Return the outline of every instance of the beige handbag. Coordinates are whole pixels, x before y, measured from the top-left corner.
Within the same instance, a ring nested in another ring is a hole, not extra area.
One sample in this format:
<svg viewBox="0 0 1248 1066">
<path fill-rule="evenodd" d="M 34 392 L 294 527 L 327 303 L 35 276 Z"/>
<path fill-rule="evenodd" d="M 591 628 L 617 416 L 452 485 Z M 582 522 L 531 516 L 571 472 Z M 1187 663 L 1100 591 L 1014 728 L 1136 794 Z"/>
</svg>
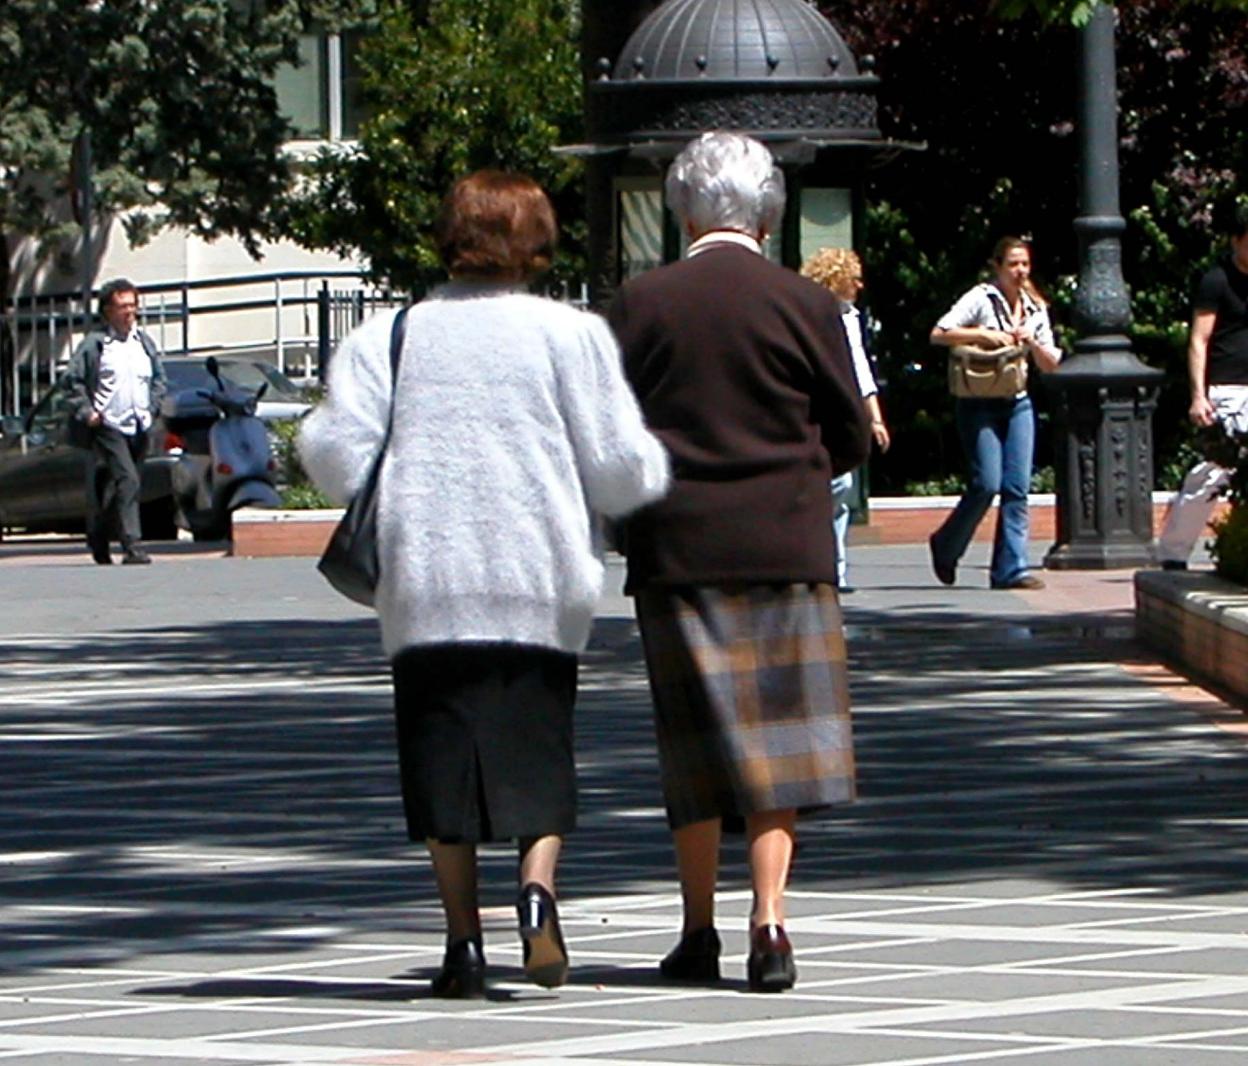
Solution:
<svg viewBox="0 0 1248 1066">
<path fill-rule="evenodd" d="M 959 398 L 989 398 L 1012 399 L 1026 390 L 1027 381 L 1027 349 L 1021 345 L 1003 346 L 996 349 L 986 349 L 968 345 L 960 345 L 948 349 L 948 381 L 951 394 Z"/>
</svg>

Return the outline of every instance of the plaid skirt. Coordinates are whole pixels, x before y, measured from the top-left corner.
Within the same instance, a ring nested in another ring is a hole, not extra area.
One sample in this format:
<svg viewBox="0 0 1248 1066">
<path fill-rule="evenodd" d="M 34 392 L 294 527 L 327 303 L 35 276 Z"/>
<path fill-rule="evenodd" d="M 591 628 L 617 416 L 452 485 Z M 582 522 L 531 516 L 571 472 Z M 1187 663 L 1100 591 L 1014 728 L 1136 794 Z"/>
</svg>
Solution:
<svg viewBox="0 0 1248 1066">
<path fill-rule="evenodd" d="M 856 791 L 844 636 L 837 592 L 827 584 L 793 584 L 776 586 L 649 588 L 637 595 L 637 617 L 645 651 L 654 705 L 665 804 L 672 829 L 700 821 L 791 808 L 807 811 L 853 800 Z"/>
</svg>

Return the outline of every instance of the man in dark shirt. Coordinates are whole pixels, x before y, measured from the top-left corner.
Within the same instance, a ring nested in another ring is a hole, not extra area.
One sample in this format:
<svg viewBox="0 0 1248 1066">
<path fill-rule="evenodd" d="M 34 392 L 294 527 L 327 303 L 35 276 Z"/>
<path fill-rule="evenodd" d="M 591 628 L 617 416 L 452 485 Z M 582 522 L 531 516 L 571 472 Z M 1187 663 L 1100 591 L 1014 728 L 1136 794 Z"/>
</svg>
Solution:
<svg viewBox="0 0 1248 1066">
<path fill-rule="evenodd" d="M 1248 205 L 1239 205 L 1230 223 L 1230 255 L 1205 274 L 1197 288 L 1188 352 L 1189 375 L 1192 399 L 1188 415 L 1196 426 L 1206 427 L 1218 423 L 1229 432 L 1248 432 Z M 1208 521 L 1218 495 L 1229 481 L 1230 471 L 1206 459 L 1189 472 L 1171 507 L 1159 539 L 1159 556 L 1164 569 L 1186 569 L 1188 557 Z"/>
</svg>

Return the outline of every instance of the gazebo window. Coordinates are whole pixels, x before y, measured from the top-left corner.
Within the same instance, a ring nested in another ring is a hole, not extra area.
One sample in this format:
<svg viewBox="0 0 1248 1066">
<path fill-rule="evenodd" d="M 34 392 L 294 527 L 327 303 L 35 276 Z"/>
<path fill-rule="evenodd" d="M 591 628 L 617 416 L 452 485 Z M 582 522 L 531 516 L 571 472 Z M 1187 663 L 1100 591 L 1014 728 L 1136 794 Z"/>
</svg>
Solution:
<svg viewBox="0 0 1248 1066">
<path fill-rule="evenodd" d="M 803 261 L 820 248 L 827 247 L 854 248 L 852 197 L 851 190 L 847 188 L 807 187 L 801 190 L 800 202 L 799 261 Z"/>
</svg>

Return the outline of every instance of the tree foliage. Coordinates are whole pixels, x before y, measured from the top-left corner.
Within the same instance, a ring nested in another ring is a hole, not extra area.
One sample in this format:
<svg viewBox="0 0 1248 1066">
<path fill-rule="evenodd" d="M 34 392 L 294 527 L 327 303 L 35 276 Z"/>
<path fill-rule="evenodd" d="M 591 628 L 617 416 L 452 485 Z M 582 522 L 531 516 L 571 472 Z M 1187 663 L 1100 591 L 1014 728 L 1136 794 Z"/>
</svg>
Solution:
<svg viewBox="0 0 1248 1066">
<path fill-rule="evenodd" d="M 560 0 L 432 0 L 417 10 L 398 0 L 385 0 L 379 33 L 363 46 L 364 98 L 372 117 L 363 126 L 358 146 L 348 151 L 325 151 L 309 169 L 300 200 L 288 219 L 294 233 L 306 244 L 368 255 L 376 272 L 405 287 L 422 288 L 442 275 L 431 233 L 441 199 L 455 179 L 480 168 L 510 169 L 530 174 L 549 191 L 563 221 L 583 216 L 576 161 L 551 153 L 556 145 L 576 140 L 582 123 L 578 5 Z M 561 267 L 566 274 L 576 261 L 580 226 L 564 226 Z"/>
<path fill-rule="evenodd" d="M 234 233 L 251 247 L 272 232 L 273 210 L 287 188 L 291 167 L 282 149 L 290 130 L 278 111 L 272 76 L 281 63 L 296 61 L 298 36 L 309 25 L 333 26 L 344 20 L 357 23 L 371 12 L 371 0 L 5 0 L 0 9 L 0 230 L 48 238 L 66 229 L 62 200 L 68 190 L 73 142 L 83 128 L 91 131 L 96 200 L 100 210 L 122 214 L 132 239 L 140 241 L 165 224 L 177 224 L 205 237 Z"/>
<path fill-rule="evenodd" d="M 1034 14 L 1050 22 L 1060 22 L 1078 26 L 1086 25 L 1096 7 L 1105 0 L 997 0 L 993 10 L 1003 18 L 1017 18 Z M 1248 10 L 1248 0 L 1177 0 L 1176 7 L 1185 3 L 1200 6 L 1213 11 L 1227 11 L 1231 12 Z"/>
<path fill-rule="evenodd" d="M 876 487 L 896 489 L 908 480 L 940 476 L 960 462 L 944 385 L 942 353 L 929 348 L 927 335 L 939 314 L 983 272 L 992 242 L 1006 232 L 1035 238 L 1036 269 L 1052 300 L 1059 329 L 1068 323 L 1079 252 L 1072 222 L 1078 212 L 1077 31 L 1070 26 L 1070 5 L 1030 4 L 1048 9 L 1005 20 L 993 0 L 955 6 L 935 0 L 825 0 L 821 4 L 858 54 L 877 57 L 883 125 L 893 138 L 928 142 L 926 152 L 910 153 L 871 173 L 865 255 L 870 306 L 882 324 L 881 349 L 890 386 L 887 403 L 899 430 L 897 445 L 879 464 Z M 1173 455 L 1185 433 L 1184 348 L 1193 282 L 1224 245 L 1215 232 L 1215 212 L 1248 186 L 1248 19 L 1219 5 L 1136 0 L 1118 5 L 1118 62 L 1122 212 L 1130 224 L 1124 239 L 1124 273 L 1132 291 L 1137 353 L 1171 372 L 1156 423 L 1159 454 Z M 1041 457 L 1048 453 L 1042 417 Z"/>
</svg>

